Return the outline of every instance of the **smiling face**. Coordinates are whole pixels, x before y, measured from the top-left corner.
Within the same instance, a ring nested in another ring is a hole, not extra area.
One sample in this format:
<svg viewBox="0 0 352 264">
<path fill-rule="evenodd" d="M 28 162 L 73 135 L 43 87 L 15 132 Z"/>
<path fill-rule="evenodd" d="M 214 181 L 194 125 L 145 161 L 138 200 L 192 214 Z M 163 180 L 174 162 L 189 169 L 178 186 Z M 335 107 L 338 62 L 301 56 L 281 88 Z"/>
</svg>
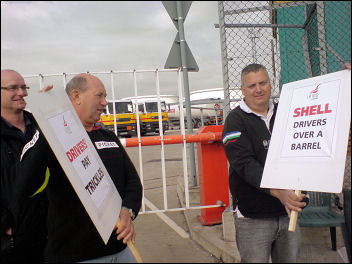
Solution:
<svg viewBox="0 0 352 264">
<path fill-rule="evenodd" d="M 255 112 L 262 113 L 266 113 L 268 109 L 270 94 L 271 96 L 271 89 L 270 80 L 266 70 L 260 69 L 256 72 L 250 72 L 244 75 L 242 79 L 242 83 L 241 90 L 245 101 L 249 108 Z"/>
<path fill-rule="evenodd" d="M 99 120 L 101 115 L 107 104 L 106 98 L 107 94 L 103 84 L 97 77 L 90 75 L 86 74 L 82 76 L 86 79 L 86 83 L 84 89 L 75 89 L 71 91 L 70 97 L 74 107 L 84 127 L 89 131 L 93 128 L 94 124 Z"/>
<path fill-rule="evenodd" d="M 1 73 L 1 87 L 13 87 L 18 89 L 11 91 L 5 89 L 1 89 L 1 112 L 4 113 L 19 113 L 26 108 L 26 103 L 24 97 L 28 95 L 27 90 L 20 88 L 25 86 L 25 82 L 22 76 L 18 73 L 14 71 L 10 70 L 2 70 Z"/>
</svg>

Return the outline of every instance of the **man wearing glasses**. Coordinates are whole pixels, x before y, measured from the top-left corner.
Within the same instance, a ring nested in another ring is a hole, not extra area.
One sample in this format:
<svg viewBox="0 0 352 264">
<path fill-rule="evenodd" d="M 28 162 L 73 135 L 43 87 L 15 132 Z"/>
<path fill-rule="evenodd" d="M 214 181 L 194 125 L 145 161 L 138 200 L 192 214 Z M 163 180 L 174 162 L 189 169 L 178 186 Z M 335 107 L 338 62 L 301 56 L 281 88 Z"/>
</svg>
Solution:
<svg viewBox="0 0 352 264">
<path fill-rule="evenodd" d="M 27 91 L 29 88 L 25 83 L 24 78 L 17 72 L 13 70 L 2 70 L 1 73 L 1 262 L 43 262 L 43 252 L 47 237 L 46 224 L 47 200 L 46 193 L 41 191 L 43 187 L 26 199 L 23 203 L 19 204 L 14 194 L 15 189 L 16 165 L 20 157 L 23 148 L 32 138 L 35 130 L 38 126 L 30 112 L 24 110 L 26 106 L 24 98 L 28 95 Z"/>
</svg>

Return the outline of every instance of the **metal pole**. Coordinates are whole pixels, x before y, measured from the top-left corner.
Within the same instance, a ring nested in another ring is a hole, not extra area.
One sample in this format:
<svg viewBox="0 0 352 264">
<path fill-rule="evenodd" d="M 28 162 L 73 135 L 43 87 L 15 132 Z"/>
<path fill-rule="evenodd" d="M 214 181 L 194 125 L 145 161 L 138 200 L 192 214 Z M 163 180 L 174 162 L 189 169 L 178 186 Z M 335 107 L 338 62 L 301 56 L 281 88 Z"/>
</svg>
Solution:
<svg viewBox="0 0 352 264">
<path fill-rule="evenodd" d="M 325 8 L 324 1 L 317 1 L 317 21 L 318 33 L 319 47 L 320 63 L 320 67 L 321 75 L 327 74 L 328 72 L 327 57 L 327 44 L 326 40 L 325 23 Z"/>
<path fill-rule="evenodd" d="M 193 134 L 192 118 L 191 113 L 190 102 L 189 83 L 188 76 L 188 72 L 186 56 L 186 49 L 184 31 L 184 19 L 182 16 L 182 6 L 181 1 L 176 1 L 178 26 L 180 41 L 181 56 L 181 60 L 183 73 L 184 91 L 185 95 L 186 113 L 187 119 L 187 134 Z M 192 142 L 189 146 L 190 159 L 191 177 L 191 182 L 192 186 L 198 186 L 198 182 L 196 177 L 195 158 L 194 145 Z"/>
<path fill-rule="evenodd" d="M 244 24 L 225 24 L 223 25 L 227 28 L 258 28 L 256 27 L 263 28 L 304 28 L 304 24 L 246 24 L 242 23 Z M 219 28 L 221 26 L 218 24 L 214 24 L 215 28 Z"/>
<path fill-rule="evenodd" d="M 200 111 L 201 121 L 201 126 L 204 126 L 204 121 L 203 114 L 203 110 L 201 107 Z"/>
<path fill-rule="evenodd" d="M 178 88 L 179 106 L 182 107 L 179 112 L 180 114 L 180 128 L 183 139 L 182 154 L 183 167 L 184 181 L 184 188 L 185 188 L 184 192 L 185 194 L 186 208 L 189 208 L 189 181 L 187 165 L 187 146 L 185 129 L 184 118 L 183 106 L 183 102 L 182 97 L 183 99 L 182 90 L 181 79 L 181 75 L 180 73 L 181 69 L 179 69 L 177 76 L 178 81 L 177 82 Z"/>
<path fill-rule="evenodd" d="M 115 99 L 114 84 L 114 78 L 112 69 L 110 75 L 111 79 L 111 83 L 112 99 L 113 108 L 114 122 L 114 131 L 116 136 L 118 136 L 117 128 L 116 111 Z"/>
<path fill-rule="evenodd" d="M 168 209 L 167 194 L 166 178 L 165 159 L 165 154 L 164 141 L 163 136 L 164 138 L 163 131 L 163 126 L 162 121 L 163 117 L 161 114 L 161 109 L 160 94 L 160 90 L 159 73 L 157 68 L 155 73 L 156 81 L 157 100 L 158 110 L 159 128 L 159 132 L 161 140 L 161 155 L 162 183 L 163 189 L 164 209 L 166 210 Z"/>
<path fill-rule="evenodd" d="M 139 120 L 140 122 L 139 115 L 138 105 L 137 90 L 137 83 L 136 70 L 133 71 L 134 90 L 136 100 L 135 101 L 136 108 L 137 124 L 138 145 L 139 147 L 139 157 L 140 178 L 141 180 L 142 186 L 144 189 L 144 181 L 143 164 L 142 155 L 141 142 L 140 131 L 140 127 Z M 145 199 L 144 201 L 145 192 L 143 192 L 142 203 L 142 212 L 145 212 Z"/>
<path fill-rule="evenodd" d="M 44 76 L 41 74 L 39 74 L 39 89 L 42 90 L 43 88 L 43 84 Z"/>
<path fill-rule="evenodd" d="M 225 24 L 225 14 L 224 5 L 223 1 L 218 1 L 219 28 L 220 42 L 221 48 L 222 62 L 223 84 L 224 91 L 223 112 L 223 119 L 222 123 L 224 124 L 227 116 L 230 112 L 230 93 L 229 91 L 230 87 L 229 82 L 228 63 L 227 44 Z M 229 201 L 230 203 L 226 210 L 228 211 L 233 209 L 233 201 L 231 193 L 229 188 L 228 194 L 229 192 Z M 229 162 L 228 164 L 228 169 L 229 167 Z M 225 226 L 224 224 L 223 227 Z"/>
<path fill-rule="evenodd" d="M 215 120 L 215 124 L 218 125 L 218 114 L 217 116 L 218 111 L 216 109 L 215 112 L 216 119 Z"/>
<path fill-rule="evenodd" d="M 66 82 L 67 84 L 66 77 L 66 73 L 63 73 L 63 87 L 66 92 Z"/>
<path fill-rule="evenodd" d="M 218 12 L 219 16 L 220 34 L 221 53 L 222 57 L 222 64 L 223 84 L 224 92 L 223 113 L 223 124 L 227 116 L 230 111 L 230 100 L 229 83 L 228 68 L 227 53 L 226 34 L 224 22 L 224 12 L 223 1 L 218 1 Z"/>
</svg>

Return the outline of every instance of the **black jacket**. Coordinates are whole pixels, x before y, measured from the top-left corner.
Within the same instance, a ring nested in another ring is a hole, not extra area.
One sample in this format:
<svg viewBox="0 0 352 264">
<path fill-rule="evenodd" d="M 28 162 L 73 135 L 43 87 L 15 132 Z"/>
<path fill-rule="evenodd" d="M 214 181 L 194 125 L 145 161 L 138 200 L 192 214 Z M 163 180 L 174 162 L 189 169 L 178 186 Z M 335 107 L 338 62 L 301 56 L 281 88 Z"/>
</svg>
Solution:
<svg viewBox="0 0 352 264">
<path fill-rule="evenodd" d="M 230 112 L 226 119 L 223 132 L 223 143 L 225 152 L 230 165 L 229 172 L 229 185 L 233 200 L 233 205 L 235 210 L 237 204 L 240 211 L 245 217 L 258 218 L 262 218 L 275 217 L 287 214 L 284 207 L 278 199 L 270 195 L 268 189 L 260 188 L 261 180 L 271 136 L 272 127 L 273 128 L 277 107 L 275 103 L 273 115 L 270 122 L 270 131 L 268 130 L 264 121 L 259 117 L 252 113 L 246 113 L 238 106 Z"/>
<path fill-rule="evenodd" d="M 33 147 L 27 150 L 23 157 L 20 165 L 21 181 L 18 185 L 20 194 L 27 194 L 33 192 L 38 186 L 42 180 L 31 175 L 31 171 L 44 171 L 48 165 L 50 172 L 50 179 L 47 188 L 47 193 L 49 202 L 48 219 L 48 242 L 45 252 L 45 257 L 48 262 L 77 262 L 113 254 L 122 250 L 127 246 L 120 240 L 116 240 L 117 234 L 113 231 L 107 245 L 105 245 L 89 216 L 45 139 L 41 133 L 39 138 Z M 136 216 L 140 210 L 142 197 L 142 186 L 138 175 L 134 166 L 120 142 L 113 132 L 102 129 L 98 129 L 87 133 L 96 148 L 95 142 L 103 141 L 108 142 L 114 142 L 118 144 L 118 148 L 108 148 L 96 149 L 103 162 L 122 199 L 122 205 L 132 209 Z"/>
<path fill-rule="evenodd" d="M 20 204 L 14 193 L 17 187 L 15 183 L 16 171 L 22 150 L 27 140 L 19 135 L 7 125 L 3 118 L 1 118 L 1 246 L 2 258 L 4 254 L 22 254 L 19 252 L 29 251 L 38 246 L 43 248 L 46 240 L 46 227 L 47 201 L 46 192 L 39 193 L 32 197 L 25 197 Z M 37 128 L 37 124 L 32 115 L 28 112 L 24 111 L 25 118 L 30 120 L 30 124 L 25 127 L 32 131 L 28 131 L 31 136 L 33 131 Z M 11 227 L 12 229 L 12 237 L 8 236 L 5 232 Z M 31 260 L 27 258 L 29 263 Z M 33 171 L 34 175 L 37 172 Z"/>
</svg>

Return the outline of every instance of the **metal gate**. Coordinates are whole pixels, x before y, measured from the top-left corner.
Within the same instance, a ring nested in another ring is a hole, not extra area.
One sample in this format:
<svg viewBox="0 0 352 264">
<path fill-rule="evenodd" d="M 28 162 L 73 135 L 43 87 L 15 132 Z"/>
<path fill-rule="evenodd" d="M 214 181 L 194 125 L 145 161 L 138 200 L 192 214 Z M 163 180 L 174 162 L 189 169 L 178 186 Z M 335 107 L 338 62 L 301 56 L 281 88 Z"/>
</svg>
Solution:
<svg viewBox="0 0 352 264">
<path fill-rule="evenodd" d="M 182 146 L 183 179 L 184 189 L 184 196 L 185 206 L 177 208 L 171 208 L 168 206 L 165 161 L 165 152 L 164 143 L 166 143 L 164 137 L 161 114 L 160 95 L 160 83 L 159 78 L 161 73 L 173 73 L 176 81 L 180 109 L 183 109 L 183 87 L 181 77 L 181 69 L 157 70 L 141 70 L 121 71 L 95 72 L 88 72 L 91 74 L 100 78 L 103 82 L 108 93 L 108 99 L 113 101 L 117 98 L 116 93 L 121 86 L 116 80 L 116 76 L 127 75 L 132 75 L 132 80 L 134 92 L 134 96 L 138 95 L 137 75 L 144 73 L 154 74 L 155 84 L 155 94 L 157 95 L 159 123 L 159 140 L 161 148 L 160 152 L 161 158 L 162 188 L 162 192 L 163 208 L 158 208 L 146 198 L 143 191 L 143 199 L 140 214 L 156 213 L 176 231 L 183 237 L 189 237 L 189 235 L 179 227 L 169 218 L 163 212 L 179 211 L 220 207 L 225 205 L 220 204 L 200 206 L 190 206 L 189 176 L 189 169 L 187 163 L 187 142 L 199 142 L 203 140 L 215 140 L 215 138 L 202 139 L 195 137 L 191 139 L 190 135 L 186 135 L 184 121 L 184 112 L 180 110 L 180 127 L 181 135 L 179 135 L 179 141 Z M 65 87 L 67 82 L 78 73 L 63 73 L 59 74 L 44 74 L 24 76 L 26 84 L 34 88 L 30 90 L 30 93 L 36 92 L 40 89 L 44 88 L 45 85 L 54 83 L 54 86 L 59 86 L 58 88 Z M 132 146 L 138 146 L 139 164 L 139 176 L 144 187 L 144 172 L 143 167 L 142 144 L 143 141 L 140 134 L 139 123 L 139 119 L 137 123 L 138 143 Z M 126 145 L 126 140 L 121 140 L 122 143 Z M 137 118 L 139 118 L 138 106 L 137 108 Z M 105 78 L 110 77 L 110 83 Z M 146 205 L 151 209 L 146 211 Z M 110 92 L 108 92 L 108 86 L 110 86 Z M 137 164 L 134 165 L 138 168 Z M 221 138 L 218 136 L 218 140 Z M 116 125 L 115 132 L 116 134 Z"/>
</svg>

